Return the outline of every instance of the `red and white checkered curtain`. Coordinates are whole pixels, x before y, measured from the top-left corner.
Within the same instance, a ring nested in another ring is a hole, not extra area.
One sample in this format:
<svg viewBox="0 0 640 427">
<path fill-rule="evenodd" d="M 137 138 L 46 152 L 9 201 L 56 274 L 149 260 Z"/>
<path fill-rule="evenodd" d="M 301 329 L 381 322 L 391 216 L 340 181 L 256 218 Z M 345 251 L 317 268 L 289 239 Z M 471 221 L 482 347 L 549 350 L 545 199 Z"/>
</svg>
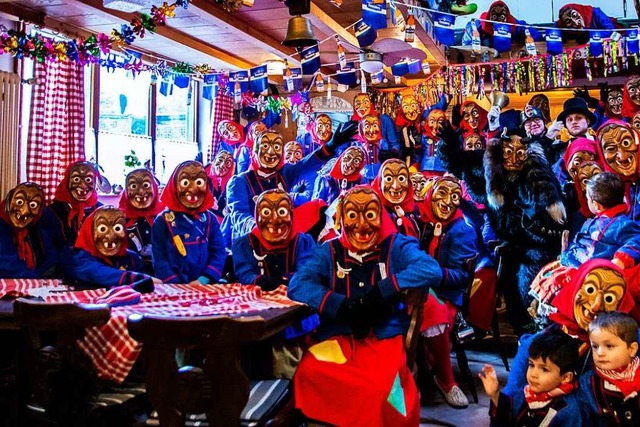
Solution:
<svg viewBox="0 0 640 427">
<path fill-rule="evenodd" d="M 46 201 L 49 202 L 53 199 L 57 185 L 62 179 L 64 171 L 73 162 L 85 159 L 84 136 L 85 132 L 84 89 L 84 67 L 71 61 L 57 62 L 46 61 L 42 63 L 35 63 L 34 76 L 38 82 L 33 89 L 31 112 L 27 146 L 27 180 L 40 184 L 44 190 Z"/>
<path fill-rule="evenodd" d="M 213 115 L 212 125 L 213 127 L 211 147 L 209 153 L 209 157 L 208 161 L 211 162 L 217 153 L 220 144 L 220 137 L 217 128 L 221 120 L 233 120 L 233 98 L 229 95 L 225 94 L 220 91 L 214 100 Z"/>
</svg>

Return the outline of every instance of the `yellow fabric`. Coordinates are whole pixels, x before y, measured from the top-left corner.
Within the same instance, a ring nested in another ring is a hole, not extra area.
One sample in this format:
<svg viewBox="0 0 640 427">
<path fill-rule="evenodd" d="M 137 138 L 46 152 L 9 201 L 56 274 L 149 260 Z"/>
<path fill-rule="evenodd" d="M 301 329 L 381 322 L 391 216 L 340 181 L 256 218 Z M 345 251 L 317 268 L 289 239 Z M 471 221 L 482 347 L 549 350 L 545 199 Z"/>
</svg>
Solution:
<svg viewBox="0 0 640 427">
<path fill-rule="evenodd" d="M 317 360 L 325 362 L 332 362 L 338 364 L 342 364 L 346 363 L 347 359 L 344 355 L 340 346 L 336 340 L 326 340 L 310 347 L 309 350 Z"/>
</svg>

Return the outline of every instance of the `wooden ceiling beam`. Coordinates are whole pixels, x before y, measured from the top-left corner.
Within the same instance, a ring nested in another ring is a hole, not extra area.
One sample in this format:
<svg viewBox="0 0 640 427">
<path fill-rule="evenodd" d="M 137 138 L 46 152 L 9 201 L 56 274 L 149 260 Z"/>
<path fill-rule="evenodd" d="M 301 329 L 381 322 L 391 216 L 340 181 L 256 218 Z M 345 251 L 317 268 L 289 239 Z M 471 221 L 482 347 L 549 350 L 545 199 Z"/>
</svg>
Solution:
<svg viewBox="0 0 640 427">
<path fill-rule="evenodd" d="M 360 47 L 357 38 L 317 5 L 313 0 L 310 5 L 310 16 L 309 18 L 314 26 L 318 28 L 325 33 L 330 34 L 336 34 L 349 44 L 359 51 Z"/>
</svg>

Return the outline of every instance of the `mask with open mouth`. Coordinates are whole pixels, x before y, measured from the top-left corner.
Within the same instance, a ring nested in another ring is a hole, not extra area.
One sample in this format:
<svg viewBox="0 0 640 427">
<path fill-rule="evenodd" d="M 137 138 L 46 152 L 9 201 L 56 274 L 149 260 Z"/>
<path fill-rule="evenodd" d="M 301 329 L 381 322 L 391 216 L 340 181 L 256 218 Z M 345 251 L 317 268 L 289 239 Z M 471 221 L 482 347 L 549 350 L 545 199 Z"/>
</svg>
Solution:
<svg viewBox="0 0 640 427">
<path fill-rule="evenodd" d="M 286 144 L 284 148 L 284 152 L 285 162 L 289 164 L 295 164 L 304 158 L 302 147 L 297 141 L 291 141 Z"/>
<path fill-rule="evenodd" d="M 353 146 L 346 149 L 340 157 L 340 171 L 343 176 L 348 177 L 359 173 L 362 169 L 364 165 L 364 153 L 361 147 Z"/>
<path fill-rule="evenodd" d="M 208 190 L 208 186 L 207 175 L 201 163 L 194 161 L 188 161 L 179 165 L 175 174 L 175 183 L 178 200 L 185 207 L 191 210 L 199 208 L 203 203 Z"/>
<path fill-rule="evenodd" d="M 85 202 L 89 200 L 95 191 L 97 173 L 94 166 L 88 162 L 78 162 L 70 166 L 69 173 L 69 178 L 68 189 L 73 199 L 79 202 Z"/>
<path fill-rule="evenodd" d="M 629 78 L 625 84 L 628 95 L 630 99 L 636 106 L 640 106 L 640 76 L 634 76 Z"/>
<path fill-rule="evenodd" d="M 452 218 L 459 206 L 462 198 L 462 191 L 458 182 L 447 178 L 439 178 L 434 184 L 433 193 L 431 199 L 431 209 L 436 219 L 445 222 Z"/>
<path fill-rule="evenodd" d="M 291 234 L 292 228 L 292 212 L 293 206 L 289 195 L 285 192 L 278 189 L 265 191 L 261 194 L 256 202 L 255 215 L 257 225 L 264 240 L 274 247 L 285 243 Z"/>
<path fill-rule="evenodd" d="M 356 188 L 346 193 L 342 202 L 341 213 L 340 219 L 343 231 L 350 247 L 357 252 L 363 253 L 372 249 L 376 244 L 380 233 L 382 222 L 382 205 L 380 200 L 371 188 Z"/>
<path fill-rule="evenodd" d="M 261 168 L 268 170 L 274 170 L 278 168 L 283 158 L 284 145 L 282 136 L 278 133 L 272 130 L 268 130 L 259 135 L 257 142 L 254 147 L 254 153 L 257 154 L 257 160 Z"/>
<path fill-rule="evenodd" d="M 329 116 L 325 114 L 319 114 L 315 119 L 313 124 L 314 134 L 317 140 L 321 144 L 327 143 L 331 137 L 333 132 L 332 129 L 332 122 Z"/>
<path fill-rule="evenodd" d="M 581 29 L 585 27 L 585 20 L 578 10 L 571 7 L 564 6 L 560 11 L 559 16 L 560 20 L 564 25 L 565 27 L 575 29 Z"/>
<path fill-rule="evenodd" d="M 424 199 L 424 190 L 426 186 L 428 181 L 424 174 L 420 172 L 415 172 L 411 174 L 410 178 L 413 188 L 414 200 L 417 202 L 422 202 Z"/>
<path fill-rule="evenodd" d="M 10 222 L 14 228 L 22 229 L 27 227 L 35 221 L 37 221 L 42 214 L 44 203 L 44 196 L 42 188 L 36 184 L 27 182 L 17 185 L 8 195 L 5 205 L 5 209 L 9 217 Z"/>
<path fill-rule="evenodd" d="M 626 287 L 626 283 L 621 273 L 614 270 L 603 268 L 594 268 L 585 277 L 574 298 L 574 317 L 579 327 L 587 331 L 589 324 L 596 316 L 600 312 L 616 311 L 625 293 Z"/>
<path fill-rule="evenodd" d="M 609 110 L 614 116 L 620 116 L 622 111 L 623 93 L 621 89 L 617 88 L 613 89 L 610 89 L 607 95 L 606 103 Z"/>
<path fill-rule="evenodd" d="M 624 178 L 632 178 L 636 176 L 638 172 L 638 136 L 629 124 L 618 121 L 608 121 L 598 131 L 597 135 L 599 144 L 602 151 L 604 160 L 609 168 L 614 172 Z"/>
<path fill-rule="evenodd" d="M 231 154 L 227 151 L 221 150 L 217 154 L 214 160 L 213 165 L 213 170 L 217 178 L 223 178 L 227 176 L 233 169 L 234 165 L 234 160 Z"/>
<path fill-rule="evenodd" d="M 97 210 L 93 216 L 92 230 L 93 232 L 93 239 L 96 250 L 101 254 L 107 257 L 111 257 L 116 255 L 120 252 L 122 247 L 125 242 L 126 222 L 124 213 L 113 207 L 102 207 Z"/>
<path fill-rule="evenodd" d="M 420 112 L 419 106 L 417 98 L 413 95 L 409 94 L 402 97 L 401 104 L 401 111 L 404 116 L 408 121 L 413 122 L 417 120 L 419 116 Z"/>
<path fill-rule="evenodd" d="M 593 161 L 587 161 L 582 163 L 577 167 L 575 179 L 579 182 L 580 188 L 583 194 L 586 192 L 586 186 L 589 179 L 594 176 L 602 172 L 602 168 L 597 162 Z"/>
<path fill-rule="evenodd" d="M 389 202 L 394 205 L 401 205 L 407 196 L 410 183 L 408 169 L 405 163 L 397 159 L 390 159 L 385 161 L 380 170 L 379 173 L 381 177 L 381 188 L 383 196 Z"/>
<path fill-rule="evenodd" d="M 359 124 L 359 136 L 365 141 L 371 143 L 377 144 L 381 138 L 381 133 L 380 122 L 378 116 L 372 115 L 365 115 Z"/>
<path fill-rule="evenodd" d="M 228 120 L 222 120 L 219 124 L 217 129 L 221 139 L 226 142 L 232 145 L 242 142 L 244 138 L 244 134 L 242 126 L 238 123 Z M 266 129 L 266 126 L 262 126 Z"/>
<path fill-rule="evenodd" d="M 126 178 L 126 186 L 127 196 L 132 206 L 137 209 L 142 210 L 149 208 L 152 204 L 157 196 L 154 184 L 155 179 L 150 171 L 146 169 L 136 169 L 128 174 Z"/>
<path fill-rule="evenodd" d="M 371 114 L 371 100 L 368 94 L 364 93 L 359 93 L 355 95 L 353 104 L 354 114 L 357 118 L 362 119 L 366 115 Z"/>
<path fill-rule="evenodd" d="M 584 162 L 589 161 L 593 161 L 595 158 L 595 154 L 588 151 L 584 151 L 580 150 L 575 152 L 571 157 L 569 162 L 566 166 L 569 174 L 574 181 L 576 179 L 579 166 Z"/>
<path fill-rule="evenodd" d="M 502 141 L 503 153 L 503 165 L 505 170 L 511 172 L 522 171 L 526 157 L 526 152 L 527 148 L 525 144 L 523 144 L 521 136 L 515 135 L 511 135 L 509 140 L 505 141 L 505 140 Z"/>
<path fill-rule="evenodd" d="M 474 130 L 478 130 L 480 118 L 480 113 L 479 109 L 475 103 L 469 103 L 464 105 L 462 109 L 462 119 L 468 124 L 470 128 Z"/>
<path fill-rule="evenodd" d="M 430 135 L 427 135 L 434 138 L 437 137 L 441 127 L 446 120 L 445 114 L 442 110 L 436 109 L 432 109 L 429 113 L 427 117 L 426 126 L 429 130 Z"/>
</svg>

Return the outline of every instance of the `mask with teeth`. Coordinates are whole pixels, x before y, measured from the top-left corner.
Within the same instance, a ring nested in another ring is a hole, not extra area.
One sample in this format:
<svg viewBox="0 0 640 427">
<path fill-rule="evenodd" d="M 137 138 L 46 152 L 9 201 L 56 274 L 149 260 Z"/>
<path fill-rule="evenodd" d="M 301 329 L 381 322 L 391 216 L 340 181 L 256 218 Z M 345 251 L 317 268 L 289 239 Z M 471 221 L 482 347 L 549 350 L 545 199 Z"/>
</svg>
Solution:
<svg viewBox="0 0 640 427">
<path fill-rule="evenodd" d="M 476 130 L 482 130 L 478 129 L 480 118 L 480 113 L 479 109 L 475 103 L 467 103 L 462 109 L 462 119 L 467 122 L 470 128 Z"/>
<path fill-rule="evenodd" d="M 351 146 L 344 151 L 340 158 L 340 169 L 342 176 L 349 177 L 360 172 L 362 170 L 364 163 L 364 154 L 361 148 L 355 146 Z"/>
<path fill-rule="evenodd" d="M 257 225 L 262 236 L 271 246 L 278 246 L 286 243 L 291 233 L 292 227 L 292 203 L 288 194 L 281 190 L 268 190 L 261 194 L 256 202 L 255 215 Z"/>
<path fill-rule="evenodd" d="M 588 151 L 581 150 L 574 153 L 571 157 L 568 165 L 566 165 L 569 174 L 574 181 L 575 181 L 577 174 L 579 165 L 586 161 L 593 161 L 595 158 L 595 154 Z"/>
<path fill-rule="evenodd" d="M 441 110 L 437 109 L 432 109 L 429 113 L 427 117 L 427 121 L 426 125 L 430 132 L 430 136 L 435 137 L 438 133 L 442 125 L 446 119 L 445 113 Z"/>
<path fill-rule="evenodd" d="M 260 166 L 261 167 L 267 170 L 276 170 L 281 163 L 283 156 L 283 150 L 284 146 L 282 137 L 279 133 L 269 130 L 259 135 L 259 136 L 254 147 L 254 153 L 257 154 L 257 159 Z"/>
<path fill-rule="evenodd" d="M 574 317 L 579 327 L 587 331 L 590 322 L 601 312 L 615 311 L 618 307 L 625 293 L 626 287 L 626 282 L 620 273 L 614 270 L 603 268 L 594 268 L 585 277 L 581 286 L 576 293 L 574 299 Z"/>
<path fill-rule="evenodd" d="M 218 178 L 222 178 L 227 176 L 230 173 L 234 166 L 234 161 L 232 155 L 228 152 L 224 150 L 220 150 L 217 154 L 213 162 L 213 170 L 215 174 Z"/>
<path fill-rule="evenodd" d="M 175 182 L 178 199 L 182 205 L 188 209 L 197 209 L 203 204 L 208 188 L 207 175 L 201 163 L 194 161 L 189 161 L 183 163 L 178 166 L 175 176 Z"/>
<path fill-rule="evenodd" d="M 640 105 L 640 76 L 632 76 L 626 81 L 625 86 L 628 95 L 631 100 L 636 106 Z"/>
<path fill-rule="evenodd" d="M 605 123 L 598 131 L 598 140 L 603 153 L 604 160 L 613 172 L 623 177 L 636 177 L 638 170 L 638 139 L 637 135 L 628 124 L 617 123 L 609 124 Z"/>
<path fill-rule="evenodd" d="M 154 184 L 155 179 L 150 171 L 146 169 L 136 169 L 128 174 L 126 178 L 126 186 L 127 196 L 132 206 L 136 209 L 143 210 L 149 208 L 152 204 L 157 196 Z"/>
<path fill-rule="evenodd" d="M 381 138 L 381 134 L 380 123 L 378 116 L 372 115 L 367 115 L 359 122 L 359 136 L 365 141 L 371 143 L 377 144 Z"/>
<path fill-rule="evenodd" d="M 358 189 L 347 192 L 342 202 L 340 219 L 343 231 L 351 248 L 357 252 L 361 253 L 369 251 L 375 246 L 379 236 L 382 223 L 381 214 L 382 205 L 377 195 L 369 188 L 358 188 Z"/>
<path fill-rule="evenodd" d="M 409 185 L 409 172 L 405 163 L 397 159 L 390 159 L 383 164 L 379 173 L 382 178 L 381 183 L 383 197 L 392 204 L 399 205 L 404 201 L 408 193 Z"/>
<path fill-rule="evenodd" d="M 322 144 L 326 143 L 331 138 L 332 134 L 332 123 L 330 118 L 325 114 L 320 114 L 315 118 L 313 127 L 315 136 L 318 142 Z"/>
<path fill-rule="evenodd" d="M 232 145 L 242 142 L 243 138 L 243 130 L 241 125 L 237 123 L 233 122 L 229 120 L 222 120 L 219 124 L 217 129 L 221 139 Z"/>
<path fill-rule="evenodd" d="M 607 95 L 607 101 L 606 99 L 607 106 L 610 111 L 614 116 L 618 116 L 621 114 L 623 101 L 623 95 L 622 90 L 618 88 L 614 88 L 609 91 Z"/>
<path fill-rule="evenodd" d="M 509 172 L 515 172 L 520 171 L 523 169 L 526 156 L 526 147 L 522 142 L 522 138 L 517 135 L 511 135 L 509 141 L 502 141 L 503 153 L 503 165 L 505 170 Z"/>
<path fill-rule="evenodd" d="M 369 95 L 365 93 L 358 93 L 354 98 L 353 107 L 354 111 L 354 115 L 357 116 L 357 119 L 362 119 L 371 112 L 371 101 Z"/>
<path fill-rule="evenodd" d="M 304 157 L 302 147 L 297 141 L 291 141 L 286 144 L 284 148 L 284 152 L 285 162 L 289 164 L 295 164 L 300 161 Z"/>
<path fill-rule="evenodd" d="M 410 178 L 413 188 L 414 200 L 417 202 L 422 202 L 424 199 L 424 189 L 426 186 L 428 181 L 424 174 L 420 172 L 416 172 L 411 174 Z"/>
<path fill-rule="evenodd" d="M 15 187 L 10 193 L 8 202 L 5 207 L 11 223 L 14 228 L 26 228 L 40 217 L 42 213 L 44 205 L 44 195 L 41 187 L 35 184 L 26 182 L 28 183 L 22 183 Z"/>
<path fill-rule="evenodd" d="M 79 162 L 70 166 L 69 173 L 69 185 L 68 189 L 73 199 L 79 202 L 85 202 L 90 199 L 95 190 L 96 182 L 96 171 L 93 165 L 88 162 Z"/>
<path fill-rule="evenodd" d="M 407 120 L 412 122 L 418 119 L 420 112 L 418 101 L 414 95 L 409 94 L 403 97 L 401 101 L 401 111 L 404 116 Z"/>
<path fill-rule="evenodd" d="M 442 222 L 447 221 L 453 217 L 459 207 L 462 196 L 462 191 L 458 182 L 447 178 L 440 178 L 435 182 L 431 200 L 431 208 L 435 218 Z"/>
<path fill-rule="evenodd" d="M 260 134 L 266 131 L 267 131 L 267 126 L 262 122 L 258 121 L 256 122 L 252 122 L 250 126 L 249 127 L 249 131 L 251 139 L 255 142 L 258 138 Z"/>
<path fill-rule="evenodd" d="M 586 190 L 586 185 L 589 179 L 594 176 L 602 172 L 602 168 L 597 162 L 593 161 L 587 161 L 582 163 L 577 167 L 576 174 L 576 178 L 579 183 L 582 193 L 585 194 Z"/>
<path fill-rule="evenodd" d="M 106 207 L 97 209 L 93 217 L 92 229 L 93 231 L 93 239 L 96 250 L 101 254 L 108 257 L 117 255 L 120 251 L 125 241 L 126 221 L 123 212 L 113 207 Z"/>
</svg>

